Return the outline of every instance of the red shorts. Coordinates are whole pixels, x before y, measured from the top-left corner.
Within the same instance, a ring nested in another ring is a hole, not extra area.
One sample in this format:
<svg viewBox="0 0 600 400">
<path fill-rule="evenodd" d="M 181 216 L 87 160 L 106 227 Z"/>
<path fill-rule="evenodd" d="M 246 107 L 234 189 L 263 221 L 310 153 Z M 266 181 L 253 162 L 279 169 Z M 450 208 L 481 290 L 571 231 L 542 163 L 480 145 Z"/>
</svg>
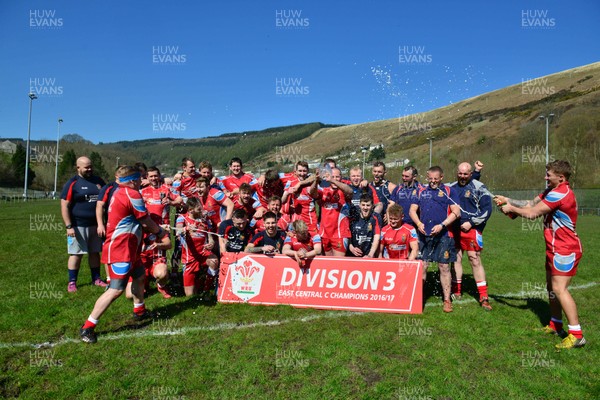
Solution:
<svg viewBox="0 0 600 400">
<path fill-rule="evenodd" d="M 454 231 L 454 236 L 456 248 L 461 250 L 468 251 L 481 251 L 483 248 L 483 238 L 481 233 L 475 229 L 471 229 L 467 232 L 460 231 Z"/>
<path fill-rule="evenodd" d="M 334 250 L 336 251 L 345 253 L 347 251 L 349 239 L 347 238 L 333 238 L 321 237 L 321 243 L 323 248 L 323 252 Z"/>
<path fill-rule="evenodd" d="M 111 279 L 110 285 L 109 287 L 113 289 L 124 290 L 128 281 L 131 281 L 132 279 L 136 279 L 144 275 L 144 267 L 139 260 L 134 266 L 130 263 L 124 262 L 120 262 L 116 263 L 108 264 L 109 275 Z"/>
<path fill-rule="evenodd" d="M 200 272 L 207 270 L 207 261 L 209 257 L 213 257 L 215 256 L 209 253 L 209 255 L 203 255 L 198 259 L 196 259 L 183 265 L 183 286 L 194 286 L 197 277 Z"/>
<path fill-rule="evenodd" d="M 166 258 L 161 256 L 162 257 L 146 257 L 142 256 L 141 259 L 146 271 L 146 276 L 150 278 L 154 276 L 154 269 L 157 265 L 162 264 L 167 264 Z"/>
<path fill-rule="evenodd" d="M 551 275 L 556 276 L 574 276 L 576 275 L 579 262 L 582 256 L 582 252 L 573 252 L 569 254 L 564 254 L 554 253 L 547 251 L 546 254 L 546 271 L 549 271 Z"/>
</svg>

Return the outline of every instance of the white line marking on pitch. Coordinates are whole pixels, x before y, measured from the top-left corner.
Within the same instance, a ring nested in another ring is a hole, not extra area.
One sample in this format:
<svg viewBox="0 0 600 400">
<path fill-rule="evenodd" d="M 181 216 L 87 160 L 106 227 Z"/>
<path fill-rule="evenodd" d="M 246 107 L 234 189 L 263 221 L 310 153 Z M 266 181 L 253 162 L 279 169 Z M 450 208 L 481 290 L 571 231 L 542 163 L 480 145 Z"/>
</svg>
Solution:
<svg viewBox="0 0 600 400">
<path fill-rule="evenodd" d="M 183 335 L 189 332 L 232 330 L 248 329 L 258 327 L 262 327 L 277 326 L 295 322 L 308 322 L 321 319 L 337 318 L 346 316 L 367 315 L 368 313 L 360 312 L 338 311 L 330 311 L 319 314 L 315 314 L 299 318 L 280 320 L 275 320 L 246 324 L 226 323 L 209 326 L 202 326 L 179 328 L 172 330 L 158 330 L 148 329 L 125 333 L 115 334 L 100 335 L 101 340 L 115 340 L 135 338 Z M 54 342 L 47 342 L 35 344 L 23 342 L 19 343 L 0 343 L 0 348 L 20 348 L 24 347 L 39 348 L 50 348 L 69 343 L 81 343 L 81 340 L 72 338 L 64 338 Z M 533 296 L 544 295 L 547 291 L 520 291 L 522 292 L 509 293 L 489 296 L 493 298 L 511 298 L 524 300 Z M 573 286 L 568 289 L 572 290 L 581 290 L 596 286 L 599 282 L 590 282 L 585 284 Z M 476 298 L 460 300 L 453 303 L 460 304 L 477 302 Z M 426 303 L 424 307 L 431 307 L 438 306 L 442 303 L 436 301 L 432 303 Z"/>
</svg>

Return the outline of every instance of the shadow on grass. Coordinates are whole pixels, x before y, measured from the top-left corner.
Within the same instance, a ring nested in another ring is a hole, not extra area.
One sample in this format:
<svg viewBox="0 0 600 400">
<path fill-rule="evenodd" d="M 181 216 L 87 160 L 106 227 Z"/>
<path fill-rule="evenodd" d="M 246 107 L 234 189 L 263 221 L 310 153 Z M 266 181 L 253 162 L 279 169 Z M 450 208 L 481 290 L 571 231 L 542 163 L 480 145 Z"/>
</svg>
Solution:
<svg viewBox="0 0 600 400">
<path fill-rule="evenodd" d="M 532 311 L 538 318 L 542 326 L 546 325 L 550 319 L 551 316 L 548 302 L 540 298 L 528 298 L 508 296 L 497 296 L 491 295 L 490 297 L 496 302 L 507 306 L 513 308 Z M 525 300 L 526 304 L 517 304 L 514 302 L 521 303 Z"/>
<path fill-rule="evenodd" d="M 509 307 L 532 311 L 538 318 L 542 325 L 546 325 L 550 318 L 550 312 L 548 302 L 543 299 L 542 295 L 539 297 L 531 297 L 527 298 L 512 296 L 489 295 L 489 297 L 499 304 L 505 305 Z M 476 282 L 472 274 L 463 274 L 462 281 L 462 288 L 463 298 L 467 295 L 472 297 L 477 301 L 479 301 L 479 291 L 478 293 Z M 521 303 L 526 300 L 526 304 Z"/>
<path fill-rule="evenodd" d="M 109 329 L 102 331 L 96 331 L 100 335 L 104 335 L 113 333 L 117 333 L 129 331 L 133 331 L 146 328 L 159 320 L 168 320 L 189 309 L 195 309 L 199 307 L 214 307 L 217 303 L 215 296 L 211 296 L 207 299 L 199 295 L 194 295 L 182 301 L 170 303 L 166 305 L 157 307 L 152 310 L 154 318 L 143 320 L 145 321 L 133 321 L 133 316 L 131 322 L 114 329 Z M 152 289 L 148 292 L 151 293 Z"/>
</svg>

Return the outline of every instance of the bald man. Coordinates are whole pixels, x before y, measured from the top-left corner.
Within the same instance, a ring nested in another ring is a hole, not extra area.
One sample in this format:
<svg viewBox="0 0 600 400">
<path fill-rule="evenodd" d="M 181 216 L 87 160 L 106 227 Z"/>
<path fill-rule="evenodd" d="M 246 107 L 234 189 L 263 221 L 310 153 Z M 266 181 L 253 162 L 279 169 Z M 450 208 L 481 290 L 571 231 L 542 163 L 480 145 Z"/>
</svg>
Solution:
<svg viewBox="0 0 600 400">
<path fill-rule="evenodd" d="M 454 298 L 461 298 L 463 267 L 462 261 L 465 250 L 467 254 L 479 294 L 479 301 L 482 308 L 488 311 L 492 309 L 488 299 L 486 275 L 481 259 L 481 252 L 483 248 L 483 232 L 492 212 L 492 197 L 484 184 L 474 178 L 471 164 L 464 162 L 457 167 L 457 181 L 448 185 L 454 187 L 458 193 L 461 212 L 460 221 L 454 224 L 453 231 L 457 252 L 457 259 L 454 265 L 452 288 Z"/>
<path fill-rule="evenodd" d="M 100 254 L 102 243 L 97 231 L 96 207 L 99 191 L 106 183 L 100 178 L 93 175 L 93 167 L 91 161 L 88 157 L 79 157 L 76 162 L 77 174 L 66 183 L 61 194 L 61 214 L 66 227 L 69 259 L 68 260 L 68 271 L 69 275 L 68 292 L 77 292 L 76 282 L 82 259 L 84 254 L 88 254 L 88 260 L 91 271 L 93 285 L 103 287 L 107 286 L 100 276 Z"/>
</svg>

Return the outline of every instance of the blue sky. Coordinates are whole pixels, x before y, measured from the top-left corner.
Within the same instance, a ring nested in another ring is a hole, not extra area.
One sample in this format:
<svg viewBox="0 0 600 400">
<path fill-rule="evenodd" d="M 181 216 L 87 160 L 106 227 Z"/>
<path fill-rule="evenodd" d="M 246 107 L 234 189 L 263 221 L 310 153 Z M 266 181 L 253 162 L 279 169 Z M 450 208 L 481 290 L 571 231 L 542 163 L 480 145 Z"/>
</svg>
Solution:
<svg viewBox="0 0 600 400">
<path fill-rule="evenodd" d="M 301 0 L 219 1 L 50 1 L 0 0 L 0 137 L 26 137 L 30 88 L 40 97 L 33 102 L 31 138 L 55 140 L 58 117 L 64 118 L 60 134 L 77 133 L 94 142 L 170 137 L 201 137 L 316 121 L 334 124 L 349 124 L 394 118 L 439 107 L 529 79 L 598 61 L 600 53 L 600 2 L 594 0 L 448 1 L 309 1 Z"/>
</svg>

